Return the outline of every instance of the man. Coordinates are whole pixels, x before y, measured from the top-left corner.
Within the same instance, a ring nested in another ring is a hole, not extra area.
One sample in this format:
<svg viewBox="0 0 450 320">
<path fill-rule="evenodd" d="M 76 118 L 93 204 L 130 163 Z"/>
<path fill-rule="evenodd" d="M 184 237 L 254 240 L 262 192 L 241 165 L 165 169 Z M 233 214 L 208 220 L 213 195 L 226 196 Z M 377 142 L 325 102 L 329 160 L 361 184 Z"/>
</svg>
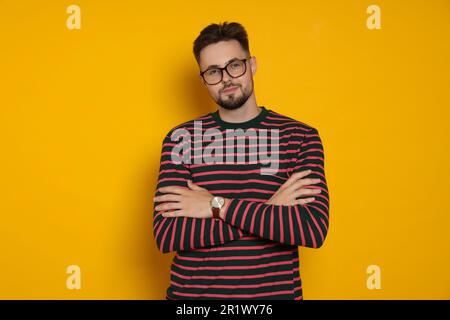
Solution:
<svg viewBox="0 0 450 320">
<path fill-rule="evenodd" d="M 324 170 L 324 152 L 317 129 L 256 104 L 253 78 L 257 68 L 256 58 L 250 54 L 246 30 L 239 23 L 226 23 L 208 25 L 194 41 L 194 54 L 200 69 L 199 77 L 218 106 L 218 110 L 179 125 L 168 132 L 163 142 L 159 178 L 154 200 L 155 204 L 153 222 L 154 236 L 161 253 L 176 252 L 171 268 L 170 285 L 166 293 L 166 299 L 282 299 L 299 300 L 303 298 L 299 267 L 298 246 L 321 248 L 328 232 L 329 220 L 329 196 Z M 271 131 L 271 143 L 267 143 L 267 131 Z"/>
</svg>

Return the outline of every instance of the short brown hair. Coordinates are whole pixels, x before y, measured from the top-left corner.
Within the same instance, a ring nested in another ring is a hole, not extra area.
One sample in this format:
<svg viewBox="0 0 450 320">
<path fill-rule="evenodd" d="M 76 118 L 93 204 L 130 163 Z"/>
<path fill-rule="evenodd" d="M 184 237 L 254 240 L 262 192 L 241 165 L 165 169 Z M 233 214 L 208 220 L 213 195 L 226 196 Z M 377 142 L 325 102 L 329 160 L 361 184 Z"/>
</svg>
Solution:
<svg viewBox="0 0 450 320">
<path fill-rule="evenodd" d="M 244 27 L 240 24 L 236 22 L 224 22 L 220 24 L 213 23 L 209 25 L 202 30 L 199 35 L 194 41 L 193 50 L 195 58 L 198 64 L 200 63 L 200 53 L 203 48 L 211 44 L 216 43 L 222 41 L 233 40 L 237 40 L 248 55 L 250 55 L 248 38 L 247 33 Z"/>
</svg>

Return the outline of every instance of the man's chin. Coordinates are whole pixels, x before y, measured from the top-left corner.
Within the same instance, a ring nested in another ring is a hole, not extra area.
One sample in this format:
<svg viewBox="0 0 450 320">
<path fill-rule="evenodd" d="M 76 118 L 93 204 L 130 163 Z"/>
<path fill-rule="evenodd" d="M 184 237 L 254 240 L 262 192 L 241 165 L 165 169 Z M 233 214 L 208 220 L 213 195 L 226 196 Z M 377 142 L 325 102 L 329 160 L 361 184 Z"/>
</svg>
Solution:
<svg viewBox="0 0 450 320">
<path fill-rule="evenodd" d="M 241 105 L 230 105 L 218 104 L 223 108 L 229 110 L 234 110 L 239 108 L 243 106 Z"/>
<path fill-rule="evenodd" d="M 245 101 L 241 101 L 241 99 L 240 99 L 234 103 L 225 103 L 223 100 L 217 101 L 217 104 L 223 108 L 229 110 L 233 110 L 238 109 L 244 105 L 246 100 L 245 98 Z"/>
</svg>

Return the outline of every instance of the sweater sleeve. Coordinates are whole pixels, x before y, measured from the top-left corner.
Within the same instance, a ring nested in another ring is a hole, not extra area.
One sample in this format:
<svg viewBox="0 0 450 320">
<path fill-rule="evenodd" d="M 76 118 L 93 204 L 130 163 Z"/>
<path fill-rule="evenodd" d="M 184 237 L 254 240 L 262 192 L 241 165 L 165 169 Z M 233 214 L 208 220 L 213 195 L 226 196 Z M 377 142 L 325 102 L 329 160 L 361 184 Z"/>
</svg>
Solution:
<svg viewBox="0 0 450 320">
<path fill-rule="evenodd" d="M 322 182 L 307 187 L 320 188 L 322 193 L 304 197 L 314 197 L 315 200 L 304 205 L 287 206 L 283 205 L 274 205 L 239 199 L 231 199 L 225 212 L 223 219 L 231 225 L 266 239 L 285 244 L 315 248 L 321 247 L 327 235 L 329 223 L 329 197 L 324 167 L 324 152 L 321 140 L 317 129 L 311 127 L 309 131 L 304 134 L 293 172 L 311 169 L 313 171 L 306 178 L 320 178 Z"/>
<path fill-rule="evenodd" d="M 243 236 L 243 231 L 230 225 L 224 221 L 208 218 L 174 217 L 163 217 L 162 213 L 167 211 L 155 211 L 156 205 L 163 202 L 155 202 L 153 208 L 153 234 L 158 248 L 162 253 L 166 253 L 174 251 L 192 250 L 198 248 L 214 246 L 238 239 Z M 155 196 L 163 195 L 157 189 L 167 186 L 175 186 L 187 188 L 187 180 L 191 179 L 191 174 L 188 166 L 181 161 L 174 161 L 171 154 L 174 146 L 179 143 L 173 142 L 169 134 L 163 139 L 158 181 Z"/>
</svg>

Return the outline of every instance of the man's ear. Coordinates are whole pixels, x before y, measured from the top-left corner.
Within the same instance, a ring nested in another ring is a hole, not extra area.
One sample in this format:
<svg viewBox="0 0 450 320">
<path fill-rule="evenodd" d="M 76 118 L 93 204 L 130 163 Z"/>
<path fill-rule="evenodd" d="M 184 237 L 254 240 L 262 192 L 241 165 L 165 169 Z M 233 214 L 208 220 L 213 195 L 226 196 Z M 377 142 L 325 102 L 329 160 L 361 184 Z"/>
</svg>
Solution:
<svg viewBox="0 0 450 320">
<path fill-rule="evenodd" d="M 206 85 L 202 76 L 200 75 L 198 75 L 202 84 Z"/>
<path fill-rule="evenodd" d="M 251 60 L 250 58 L 250 62 L 252 73 L 253 76 L 256 72 L 257 68 L 257 64 L 256 57 L 254 56 L 252 56 Z"/>
</svg>

